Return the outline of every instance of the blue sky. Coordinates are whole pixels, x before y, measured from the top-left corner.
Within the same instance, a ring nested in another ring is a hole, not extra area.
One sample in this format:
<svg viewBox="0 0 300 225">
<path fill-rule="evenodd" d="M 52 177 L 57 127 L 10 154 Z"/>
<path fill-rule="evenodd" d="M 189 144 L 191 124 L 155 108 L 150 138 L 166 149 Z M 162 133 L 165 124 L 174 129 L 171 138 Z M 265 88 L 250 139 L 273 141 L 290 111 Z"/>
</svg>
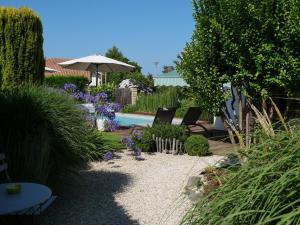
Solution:
<svg viewBox="0 0 300 225">
<path fill-rule="evenodd" d="M 80 57 L 96 53 L 104 54 L 107 49 L 115 45 L 130 59 L 138 62 L 143 68 L 143 73 L 155 73 L 156 71 L 154 64 L 155 60 L 159 62 L 159 71 L 163 65 L 172 65 L 177 56 L 184 47 L 186 42 L 190 40 L 194 27 L 194 23 L 192 15 L 192 0 L 81 0 L 0 0 L 0 6 L 13 6 L 17 7 L 24 6 L 30 7 L 40 15 L 43 23 L 44 35 L 44 51 L 46 57 Z"/>
</svg>

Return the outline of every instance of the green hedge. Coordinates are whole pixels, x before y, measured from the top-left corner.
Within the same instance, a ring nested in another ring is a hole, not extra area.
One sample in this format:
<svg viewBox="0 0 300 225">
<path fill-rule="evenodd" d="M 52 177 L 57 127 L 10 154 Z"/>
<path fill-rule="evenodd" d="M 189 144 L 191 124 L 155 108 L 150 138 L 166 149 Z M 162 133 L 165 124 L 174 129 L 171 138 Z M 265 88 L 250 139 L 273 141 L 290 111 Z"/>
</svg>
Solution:
<svg viewBox="0 0 300 225">
<path fill-rule="evenodd" d="M 41 83 L 43 79 L 45 62 L 43 52 L 43 37 L 42 35 L 43 31 L 41 21 L 38 15 L 30 9 L 23 7 L 19 9 L 7 7 L 0 7 L 0 87 L 15 87 L 24 83 Z"/>
<path fill-rule="evenodd" d="M 88 78 L 81 76 L 68 76 L 56 75 L 52 75 L 54 76 L 49 76 L 45 77 L 44 82 L 45 85 L 50 87 L 59 88 L 63 88 L 65 83 L 71 83 L 75 84 L 78 88 L 79 90 L 83 91 L 86 87 L 89 81 Z"/>
<path fill-rule="evenodd" d="M 101 158 L 104 150 L 103 142 L 103 138 L 99 132 L 89 127 L 85 118 L 83 111 L 77 107 L 74 101 L 69 97 L 42 87 L 33 87 L 25 86 L 25 87 L 7 90 L 0 92 L 0 105 L 2 106 L 0 112 L 0 143 L 4 148 L 8 157 L 9 171 L 13 179 L 20 181 L 46 182 L 49 176 L 70 166 L 77 166 L 89 160 Z"/>
</svg>

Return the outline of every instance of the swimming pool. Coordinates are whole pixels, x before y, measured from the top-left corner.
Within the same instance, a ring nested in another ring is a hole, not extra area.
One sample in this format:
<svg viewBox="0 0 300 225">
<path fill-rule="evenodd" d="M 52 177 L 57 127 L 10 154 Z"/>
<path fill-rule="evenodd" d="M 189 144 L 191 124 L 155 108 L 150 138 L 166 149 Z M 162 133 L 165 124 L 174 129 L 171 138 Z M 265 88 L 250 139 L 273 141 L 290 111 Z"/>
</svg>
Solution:
<svg viewBox="0 0 300 225">
<path fill-rule="evenodd" d="M 137 125 L 142 126 L 151 126 L 154 120 L 154 116 L 150 116 L 134 114 L 116 113 L 116 119 L 118 122 L 120 126 L 133 126 Z M 181 119 L 174 118 L 172 122 L 172 124 L 179 124 L 181 123 Z"/>
</svg>

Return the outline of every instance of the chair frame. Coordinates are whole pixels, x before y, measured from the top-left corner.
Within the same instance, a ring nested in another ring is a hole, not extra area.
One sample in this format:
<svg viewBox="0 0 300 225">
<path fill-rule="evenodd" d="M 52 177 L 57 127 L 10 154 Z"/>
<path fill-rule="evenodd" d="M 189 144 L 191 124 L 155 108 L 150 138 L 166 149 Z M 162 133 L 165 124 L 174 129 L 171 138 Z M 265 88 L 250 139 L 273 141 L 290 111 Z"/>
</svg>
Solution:
<svg viewBox="0 0 300 225">
<path fill-rule="evenodd" d="M 191 132 L 192 133 L 191 127 L 201 127 L 205 132 L 206 133 L 210 136 L 212 136 L 211 132 L 203 125 L 196 122 L 200 119 L 199 118 L 203 111 L 200 107 L 189 107 L 189 108 L 185 114 L 182 120 L 181 125 L 182 126 L 186 126 L 186 127 L 190 136 Z"/>
</svg>

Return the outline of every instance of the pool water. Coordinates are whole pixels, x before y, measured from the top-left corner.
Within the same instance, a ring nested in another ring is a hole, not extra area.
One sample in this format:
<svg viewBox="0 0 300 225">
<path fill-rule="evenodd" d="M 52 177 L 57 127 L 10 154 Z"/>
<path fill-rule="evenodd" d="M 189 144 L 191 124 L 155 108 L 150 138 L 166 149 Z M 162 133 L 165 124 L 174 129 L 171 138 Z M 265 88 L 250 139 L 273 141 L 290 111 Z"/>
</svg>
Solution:
<svg viewBox="0 0 300 225">
<path fill-rule="evenodd" d="M 154 118 L 154 116 L 149 116 L 135 115 L 129 114 L 117 113 L 116 115 L 116 119 L 118 122 L 120 126 L 133 126 L 137 125 L 141 126 L 145 126 L 145 127 L 149 125 L 150 126 L 152 125 Z"/>
</svg>

